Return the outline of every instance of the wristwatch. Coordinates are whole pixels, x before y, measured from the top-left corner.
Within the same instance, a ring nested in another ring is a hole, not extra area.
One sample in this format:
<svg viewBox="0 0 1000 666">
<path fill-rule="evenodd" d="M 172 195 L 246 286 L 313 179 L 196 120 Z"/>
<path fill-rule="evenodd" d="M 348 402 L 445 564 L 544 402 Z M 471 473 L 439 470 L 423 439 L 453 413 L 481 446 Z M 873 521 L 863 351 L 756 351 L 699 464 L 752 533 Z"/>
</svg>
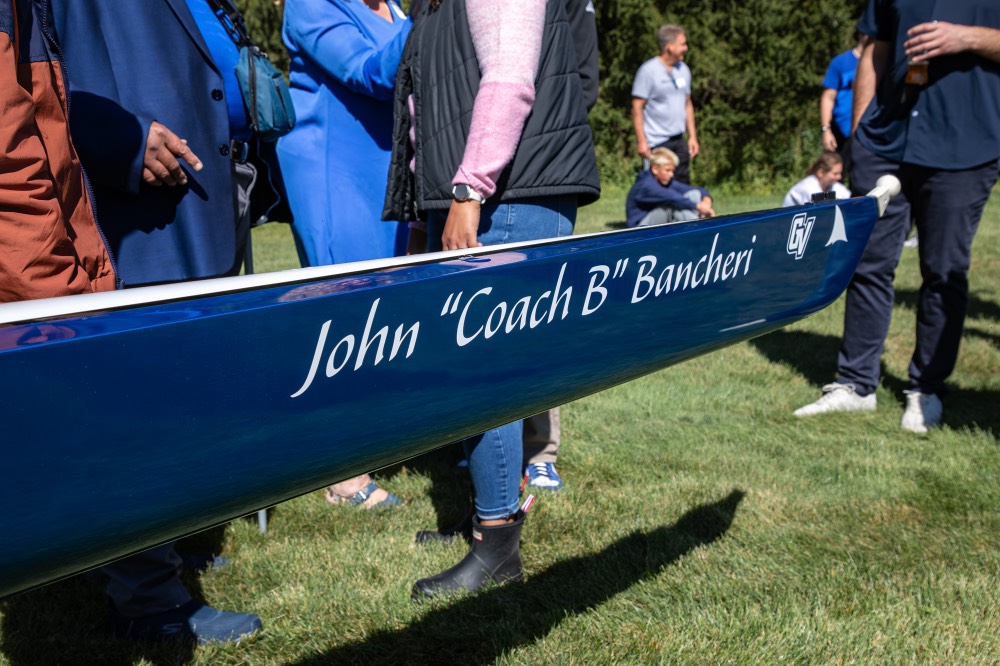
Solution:
<svg viewBox="0 0 1000 666">
<path fill-rule="evenodd" d="M 466 184 L 455 184 L 452 190 L 453 199 L 458 202 L 466 202 L 472 200 L 482 204 L 485 202 L 485 198 L 468 185 Z"/>
<path fill-rule="evenodd" d="M 824 133 L 830 129 L 830 126 L 828 125 L 821 125 L 820 129 L 822 134 L 823 133 Z"/>
</svg>

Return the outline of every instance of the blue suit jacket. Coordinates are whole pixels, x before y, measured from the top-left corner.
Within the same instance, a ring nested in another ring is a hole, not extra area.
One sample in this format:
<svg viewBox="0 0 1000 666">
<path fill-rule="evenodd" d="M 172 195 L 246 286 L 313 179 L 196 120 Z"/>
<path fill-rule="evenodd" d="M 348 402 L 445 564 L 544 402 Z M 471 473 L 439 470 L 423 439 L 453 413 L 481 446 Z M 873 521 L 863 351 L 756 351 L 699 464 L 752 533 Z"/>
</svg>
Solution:
<svg viewBox="0 0 1000 666">
<path fill-rule="evenodd" d="M 184 0 L 144 0 L 136 3 L 117 0 L 52 0 L 53 21 L 68 69 L 72 93 L 70 117 L 72 135 L 83 164 L 93 184 L 98 219 L 118 264 L 119 276 L 126 286 L 223 275 L 239 270 L 232 167 L 229 155 L 230 133 L 222 78 Z M 188 145 L 205 164 L 201 172 L 188 169 L 188 185 L 150 187 L 141 181 L 142 163 L 147 134 L 154 119 L 188 141 Z"/>
</svg>

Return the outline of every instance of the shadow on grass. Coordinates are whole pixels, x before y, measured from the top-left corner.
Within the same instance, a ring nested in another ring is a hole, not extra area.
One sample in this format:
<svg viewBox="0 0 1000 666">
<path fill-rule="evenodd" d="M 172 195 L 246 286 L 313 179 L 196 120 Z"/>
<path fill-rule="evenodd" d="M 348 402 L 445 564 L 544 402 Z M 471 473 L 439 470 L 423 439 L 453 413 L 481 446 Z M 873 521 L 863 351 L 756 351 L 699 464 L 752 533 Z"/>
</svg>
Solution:
<svg viewBox="0 0 1000 666">
<path fill-rule="evenodd" d="M 840 338 L 835 336 L 822 335 L 805 331 L 793 331 L 779 330 L 753 339 L 748 342 L 771 362 L 790 366 L 812 384 L 818 387 L 822 386 L 833 380 L 840 343 Z"/>
<path fill-rule="evenodd" d="M 1000 321 L 1000 304 L 983 298 L 975 291 L 970 291 L 968 298 L 967 319 L 979 318 Z M 895 294 L 896 305 L 902 305 L 916 312 L 917 305 L 918 291 L 911 289 L 896 289 Z"/>
<path fill-rule="evenodd" d="M 461 443 L 454 443 L 418 456 L 403 463 L 384 468 L 377 473 L 378 479 L 390 479 L 404 467 L 429 479 L 431 483 L 428 495 L 436 515 L 436 525 L 421 525 L 418 529 L 445 529 L 453 526 L 469 513 L 472 506 L 472 490 L 468 472 L 456 468 L 457 463 L 465 457 L 464 450 Z"/>
<path fill-rule="evenodd" d="M 336 648 L 322 655 L 297 662 L 297 666 L 318 666 L 322 664 L 415 664 L 430 663 L 491 664 L 510 651 L 542 639 L 569 616 L 580 615 L 660 572 L 697 548 L 714 542 L 726 533 L 745 494 L 734 489 L 728 496 L 716 502 L 697 507 L 687 512 L 675 523 L 646 532 L 635 532 L 612 544 L 599 553 L 562 560 L 540 573 L 529 576 L 526 582 L 498 587 L 456 600 L 436 602 L 422 618 L 402 629 L 376 631 L 364 641 Z"/>
<path fill-rule="evenodd" d="M 1000 348 L 1000 335 L 995 335 L 992 331 L 984 330 L 976 326 L 970 326 L 967 322 L 964 330 L 963 335 L 971 337 L 975 337 L 983 340 L 999 348 Z"/>
<path fill-rule="evenodd" d="M 193 658 L 195 646 L 178 641 L 160 644 L 116 638 L 112 633 L 104 591 L 105 579 L 98 569 L 0 601 L 0 610 L 3 616 L 0 625 L 0 654 L 5 655 L 11 666 L 50 666 L 54 664 L 75 664 L 130 665 L 141 662 L 161 666 L 189 663 Z M 219 554 L 226 527 L 220 526 L 179 541 L 176 549 L 182 554 Z M 183 579 L 193 598 L 205 601 L 198 574 L 185 571 Z"/>
<path fill-rule="evenodd" d="M 178 642 L 159 644 L 118 639 L 112 634 L 102 584 L 82 574 L 72 578 L 15 596 L 0 603 L 2 614 L 0 650 L 12 666 L 51 666 L 55 664 L 90 664 L 130 666 L 138 662 L 162 666 L 188 663 L 193 660 L 194 646 Z"/>
<path fill-rule="evenodd" d="M 836 360 L 841 338 L 802 331 L 788 331 L 780 330 L 751 340 L 750 344 L 772 362 L 791 366 L 817 388 L 834 380 Z M 1000 414 L 995 407 L 999 397 L 996 391 L 950 388 L 944 400 L 943 426 L 955 429 L 967 428 L 980 430 L 1000 439 Z M 882 384 L 895 398 L 901 409 L 904 405 L 904 390 L 909 388 L 908 380 L 891 374 L 882 365 L 881 370 Z M 976 335 L 975 330 L 966 333 Z"/>
</svg>

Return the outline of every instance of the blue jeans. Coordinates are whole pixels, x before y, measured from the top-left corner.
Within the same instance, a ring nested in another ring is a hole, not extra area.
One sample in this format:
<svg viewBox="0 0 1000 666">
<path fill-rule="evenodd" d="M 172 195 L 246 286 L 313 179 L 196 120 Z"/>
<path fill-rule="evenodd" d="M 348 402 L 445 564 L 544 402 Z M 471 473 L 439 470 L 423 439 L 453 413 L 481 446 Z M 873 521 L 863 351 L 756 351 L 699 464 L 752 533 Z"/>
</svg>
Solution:
<svg viewBox="0 0 1000 666">
<path fill-rule="evenodd" d="M 482 521 L 506 518 L 516 513 L 519 507 L 519 491 L 522 468 L 522 423 L 520 420 L 466 439 L 463 443 L 469 463 L 470 476 L 475 494 L 476 513 Z M 577 203 L 575 195 L 536 198 L 506 203 L 490 203 L 482 206 L 478 239 L 484 245 L 534 240 L 570 235 L 575 224 Z M 441 251 L 441 239 L 448 210 L 430 212 L 428 216 L 428 251 Z"/>
</svg>

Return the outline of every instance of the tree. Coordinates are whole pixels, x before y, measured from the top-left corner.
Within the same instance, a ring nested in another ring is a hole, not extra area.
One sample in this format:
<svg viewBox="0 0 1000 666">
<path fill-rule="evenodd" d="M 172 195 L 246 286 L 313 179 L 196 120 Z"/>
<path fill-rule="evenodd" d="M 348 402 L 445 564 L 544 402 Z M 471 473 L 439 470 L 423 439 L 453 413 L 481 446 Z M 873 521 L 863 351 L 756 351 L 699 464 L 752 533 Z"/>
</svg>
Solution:
<svg viewBox="0 0 1000 666">
<path fill-rule="evenodd" d="M 865 0 L 832 3 L 815 0 L 792 3 L 782 0 L 709 0 L 684 4 L 644 0 L 609 0 L 596 4 L 602 63 L 600 100 L 591 117 L 601 156 L 602 176 L 611 181 L 630 181 L 639 163 L 629 113 L 632 79 L 640 64 L 657 53 L 655 33 L 661 23 L 678 23 L 686 27 L 690 48 L 686 60 L 692 68 L 694 82 L 693 96 L 702 152 L 691 164 L 698 182 L 760 188 L 778 180 L 800 176 L 821 148 L 818 115 L 820 82 L 830 58 L 853 44 L 851 37 Z"/>
<path fill-rule="evenodd" d="M 656 29 L 665 22 L 684 25 L 691 47 L 686 59 L 693 71 L 693 94 L 702 152 L 691 164 L 698 184 L 760 190 L 801 177 L 810 161 L 821 151 L 818 111 L 820 83 L 830 58 L 853 45 L 852 32 L 866 0 L 831 2 L 824 0 L 702 0 L 680 4 L 663 0 L 594 0 L 599 36 L 601 77 L 599 101 L 590 114 L 603 179 L 607 182 L 630 183 L 639 165 L 630 116 L 631 84 L 640 64 L 657 53 Z M 282 69 L 287 72 L 287 55 L 280 40 L 282 0 L 236 0 L 252 35 Z"/>
</svg>

